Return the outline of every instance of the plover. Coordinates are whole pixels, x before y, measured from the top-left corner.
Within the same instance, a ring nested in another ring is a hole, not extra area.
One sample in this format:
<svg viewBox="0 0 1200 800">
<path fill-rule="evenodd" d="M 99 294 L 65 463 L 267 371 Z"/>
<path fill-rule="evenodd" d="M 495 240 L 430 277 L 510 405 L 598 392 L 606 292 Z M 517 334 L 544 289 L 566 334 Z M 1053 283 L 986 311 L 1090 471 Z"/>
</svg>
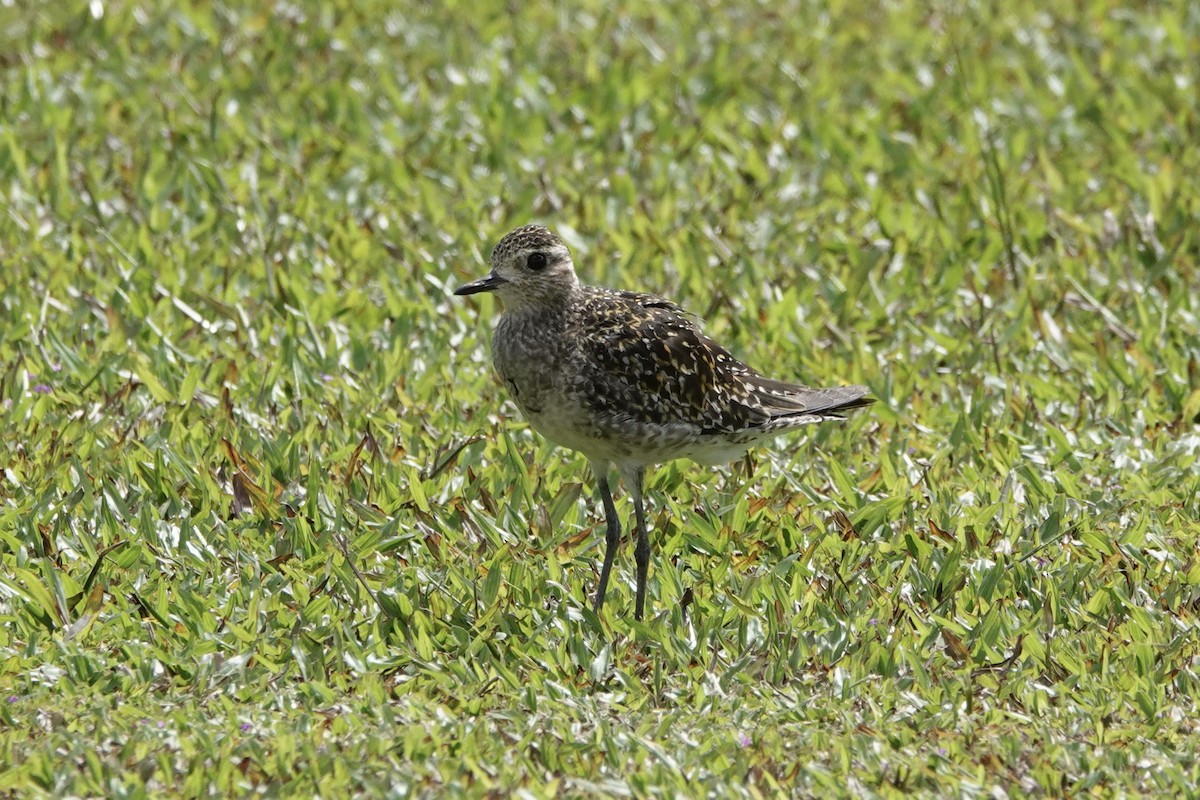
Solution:
<svg viewBox="0 0 1200 800">
<path fill-rule="evenodd" d="M 865 386 L 814 388 L 766 377 L 744 364 L 706 335 L 678 304 L 654 295 L 582 285 L 578 280 L 570 252 L 558 236 L 540 225 L 526 225 L 507 234 L 492 251 L 489 275 L 456 289 L 455 295 L 495 292 L 503 306 L 492 345 L 495 370 L 530 426 L 555 444 L 582 452 L 589 460 L 606 518 L 605 553 L 593 604 L 597 614 L 601 611 L 620 536 L 620 526 L 608 479 L 614 464 L 632 497 L 634 507 L 636 579 L 635 619 L 643 618 L 650 551 L 643 497 L 645 468 L 682 457 L 710 466 L 736 459 L 751 447 L 805 424 L 840 418 L 846 412 L 872 403 Z"/>
</svg>

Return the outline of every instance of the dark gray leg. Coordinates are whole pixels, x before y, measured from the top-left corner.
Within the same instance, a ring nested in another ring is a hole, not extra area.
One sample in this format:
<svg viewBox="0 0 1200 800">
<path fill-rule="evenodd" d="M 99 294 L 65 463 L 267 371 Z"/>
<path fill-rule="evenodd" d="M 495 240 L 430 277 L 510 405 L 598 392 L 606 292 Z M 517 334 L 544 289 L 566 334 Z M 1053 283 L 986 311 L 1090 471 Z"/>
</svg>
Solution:
<svg viewBox="0 0 1200 800">
<path fill-rule="evenodd" d="M 598 494 L 604 508 L 606 519 L 605 552 L 602 569 L 594 600 L 594 610 L 598 615 L 602 608 L 610 575 L 615 558 L 620 534 L 619 522 L 608 480 L 609 463 L 592 462 L 592 467 L 596 482 Z"/>
<path fill-rule="evenodd" d="M 650 546 L 644 508 L 643 493 L 644 468 L 639 467 L 626 477 L 635 507 L 636 531 L 635 555 L 637 584 L 636 589 L 635 620 L 642 620 L 644 612 L 650 553 Z"/>
</svg>

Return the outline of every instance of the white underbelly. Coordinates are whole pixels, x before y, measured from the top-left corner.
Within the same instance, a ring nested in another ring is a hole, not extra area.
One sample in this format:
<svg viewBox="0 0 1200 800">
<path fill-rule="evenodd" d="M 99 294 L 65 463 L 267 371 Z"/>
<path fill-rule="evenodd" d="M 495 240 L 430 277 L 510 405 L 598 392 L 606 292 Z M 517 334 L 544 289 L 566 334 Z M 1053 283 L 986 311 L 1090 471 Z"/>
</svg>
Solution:
<svg viewBox="0 0 1200 800">
<path fill-rule="evenodd" d="M 555 444 L 582 453 L 591 459 L 633 466 L 648 466 L 682 458 L 689 459 L 707 465 L 726 463 L 741 457 L 757 441 L 757 437 L 702 436 L 683 426 L 674 425 L 639 425 L 617 430 L 603 430 L 592 424 L 580 424 L 577 416 L 560 413 L 522 411 L 533 429 Z"/>
</svg>

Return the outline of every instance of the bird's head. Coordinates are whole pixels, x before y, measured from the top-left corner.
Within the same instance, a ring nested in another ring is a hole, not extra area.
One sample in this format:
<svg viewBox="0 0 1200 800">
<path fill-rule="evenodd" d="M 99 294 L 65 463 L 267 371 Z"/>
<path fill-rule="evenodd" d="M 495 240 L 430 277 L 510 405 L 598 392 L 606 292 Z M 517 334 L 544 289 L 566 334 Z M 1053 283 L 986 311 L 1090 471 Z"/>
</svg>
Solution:
<svg viewBox="0 0 1200 800">
<path fill-rule="evenodd" d="M 491 271 L 487 276 L 458 288 L 453 294 L 466 295 L 490 291 L 495 292 L 508 310 L 524 306 L 552 305 L 564 301 L 579 285 L 569 250 L 553 232 L 539 225 L 526 225 L 510 232 L 496 245 L 491 257 Z"/>
</svg>

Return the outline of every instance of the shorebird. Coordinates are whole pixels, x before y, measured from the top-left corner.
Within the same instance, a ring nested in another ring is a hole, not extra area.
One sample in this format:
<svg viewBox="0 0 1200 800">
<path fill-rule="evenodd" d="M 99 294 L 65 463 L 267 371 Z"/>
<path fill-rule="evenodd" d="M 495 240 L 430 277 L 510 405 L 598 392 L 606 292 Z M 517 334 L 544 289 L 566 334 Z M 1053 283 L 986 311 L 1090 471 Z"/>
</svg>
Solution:
<svg viewBox="0 0 1200 800">
<path fill-rule="evenodd" d="M 455 296 L 494 291 L 504 306 L 492 339 L 495 370 L 529 425 L 553 443 L 582 453 L 588 458 L 606 519 L 605 554 L 593 603 L 596 614 L 601 612 L 620 537 L 620 526 L 608 478 L 614 464 L 634 504 L 636 580 L 635 619 L 643 619 L 650 553 L 643 494 L 646 467 L 682 457 L 710 466 L 736 459 L 751 447 L 806 424 L 841 418 L 845 412 L 874 403 L 865 386 L 817 388 L 771 379 L 750 368 L 706 335 L 678 304 L 655 295 L 582 285 L 577 277 L 571 254 L 559 237 L 540 225 L 526 225 L 508 233 L 492 251 L 489 274 L 454 291 Z"/>
</svg>

